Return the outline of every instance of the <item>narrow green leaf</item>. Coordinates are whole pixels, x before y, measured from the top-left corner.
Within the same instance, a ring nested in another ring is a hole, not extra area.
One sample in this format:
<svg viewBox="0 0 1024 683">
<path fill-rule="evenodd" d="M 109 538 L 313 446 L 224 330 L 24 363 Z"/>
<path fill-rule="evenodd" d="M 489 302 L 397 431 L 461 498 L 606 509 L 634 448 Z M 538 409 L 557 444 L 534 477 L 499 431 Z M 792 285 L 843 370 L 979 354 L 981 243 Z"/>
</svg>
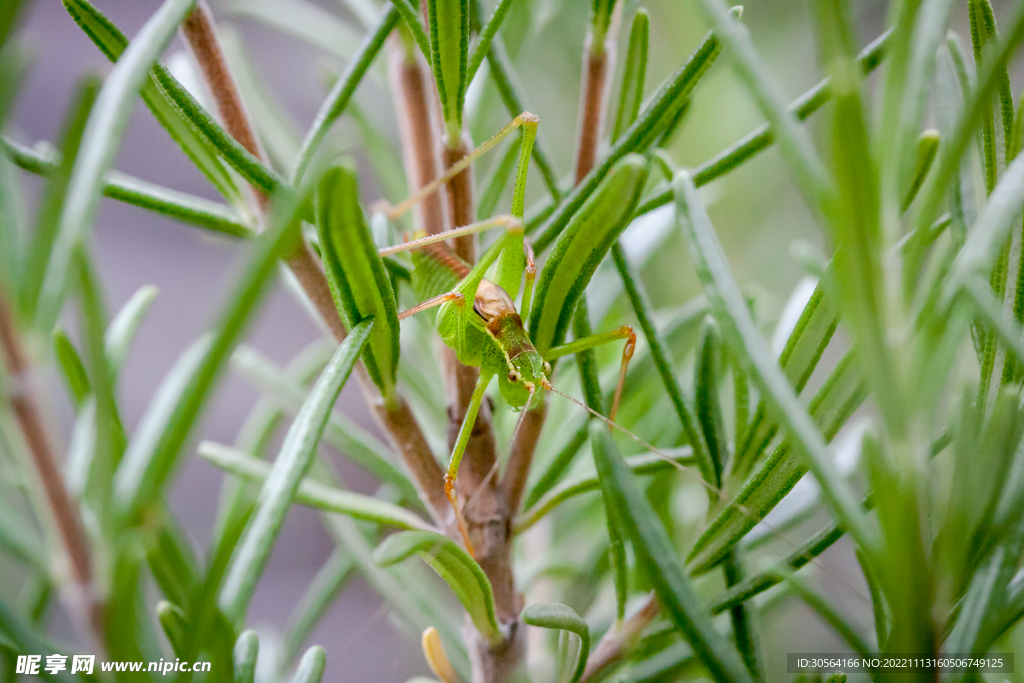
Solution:
<svg viewBox="0 0 1024 683">
<path fill-rule="evenodd" d="M 373 320 L 367 320 L 354 327 L 329 362 L 289 429 L 273 467 L 263 486 L 257 506 L 229 567 L 218 600 L 222 610 L 231 621 L 238 621 L 243 618 L 295 495 L 316 454 L 316 449 L 331 409 L 369 338 L 373 325 Z"/>
<path fill-rule="evenodd" d="M 594 421 L 590 427 L 590 437 L 602 489 L 609 499 L 613 500 L 638 556 L 638 564 L 643 566 L 666 613 L 697 653 L 715 680 L 754 683 L 735 647 L 715 629 L 710 615 L 702 605 L 678 558 L 678 551 L 672 544 L 655 511 L 637 484 L 614 444 L 606 427 Z"/>
<path fill-rule="evenodd" d="M 185 620 L 185 614 L 179 607 L 166 600 L 162 600 L 157 603 L 156 608 L 157 617 L 173 652 L 180 657 L 184 654 L 182 647 L 185 640 L 185 634 L 189 628 Z"/>
<path fill-rule="evenodd" d="M 590 649 L 590 632 L 587 623 L 572 609 L 565 605 L 557 603 L 550 604 L 539 603 L 528 606 L 522 610 L 519 617 L 522 622 L 534 626 L 550 629 L 568 631 L 577 635 L 580 639 L 580 648 L 575 671 L 569 683 L 575 683 L 579 681 L 585 669 Z"/>
<path fill-rule="evenodd" d="M 468 79 L 470 16 L 469 0 L 426 0 L 430 35 L 432 68 L 437 85 L 449 146 L 461 143 L 463 109 Z"/>
<path fill-rule="evenodd" d="M 195 0 L 166 0 L 140 30 L 121 56 L 104 83 L 87 122 L 82 137 L 84 142 L 75 161 L 57 234 L 48 263 L 35 318 L 37 326 L 44 330 L 52 329 L 62 304 L 73 250 L 77 244 L 91 229 L 96 216 L 105 173 L 110 169 L 116 155 L 138 93 L 150 69 L 171 39 L 177 27 L 194 5 Z"/>
<path fill-rule="evenodd" d="M 100 88 L 100 80 L 94 76 L 86 76 L 78 85 L 62 124 L 61 143 L 61 162 L 50 176 L 38 210 L 34 235 L 29 247 L 22 286 L 22 312 L 28 319 L 34 315 L 50 256 L 59 228 L 59 222 L 75 161 L 81 144 L 85 125 Z"/>
<path fill-rule="evenodd" d="M 91 392 L 90 383 L 80 356 L 70 339 L 62 328 L 57 328 L 53 334 L 55 356 L 61 371 L 61 375 L 77 408 L 80 409 L 85 399 Z"/>
<path fill-rule="evenodd" d="M 399 21 L 399 13 L 393 7 L 384 12 L 375 30 L 366 37 L 356 53 L 348 63 L 345 71 L 331 89 L 321 106 L 300 147 L 289 181 L 294 186 L 300 184 L 315 154 L 331 126 L 344 112 L 356 90 L 383 46 L 386 39 Z"/>
<path fill-rule="evenodd" d="M 640 155 L 629 155 L 620 159 L 601 182 L 601 187 L 590 196 L 572 218 L 541 271 L 536 287 L 529 326 L 534 345 L 542 355 L 563 342 L 577 304 L 598 265 L 626 226 L 638 201 L 647 177 L 647 164 Z"/>
<path fill-rule="evenodd" d="M 834 276 L 828 267 L 809 298 L 796 324 L 790 334 L 779 360 L 779 364 L 796 391 L 801 392 L 806 385 L 836 330 L 838 322 L 833 308 L 825 293 L 832 285 L 830 281 Z M 768 418 L 764 398 L 760 399 L 741 446 L 737 450 L 733 476 L 745 477 L 769 445 L 778 431 L 778 424 Z"/>
<path fill-rule="evenodd" d="M 7 641 L 13 644 L 16 651 L 24 653 L 58 653 L 65 650 L 42 635 L 37 633 L 27 621 L 4 601 L 5 596 L 0 601 L 0 636 L 4 636 Z M 80 678 L 72 676 L 67 670 L 56 673 L 52 673 L 41 666 L 40 671 L 40 677 L 56 683 L 80 683 Z"/>
<path fill-rule="evenodd" d="M 756 679 L 764 680 L 762 659 L 760 651 L 758 634 L 755 627 L 753 609 L 741 603 L 733 606 L 730 610 L 734 639 L 747 668 Z M 743 581 L 745 573 L 741 553 L 738 548 L 734 548 L 726 559 L 723 569 L 727 586 L 735 586 Z"/>
<path fill-rule="evenodd" d="M 542 231 L 534 242 L 534 248 L 539 252 L 551 244 L 577 215 L 618 161 L 628 154 L 646 150 L 671 122 L 673 115 L 688 98 L 696 84 L 715 60 L 721 49 L 719 40 L 710 32 L 682 67 L 671 76 L 653 97 L 637 119 L 566 198 L 562 200 L 551 215 L 545 220 Z M 537 225 L 527 225 L 528 232 L 534 230 Z"/>
<path fill-rule="evenodd" d="M 127 436 L 120 416 L 109 364 L 105 354 L 104 336 L 106 329 L 106 316 L 101 287 L 91 258 L 84 245 L 79 245 L 73 257 L 79 303 L 79 320 L 95 403 L 95 445 L 86 480 L 85 492 L 96 524 L 105 536 L 113 533 L 112 505 L 110 491 L 115 469 L 123 454 L 127 443 Z"/>
<path fill-rule="evenodd" d="M 854 497 L 847 484 L 836 471 L 824 439 L 781 370 L 752 319 L 743 297 L 733 277 L 725 255 L 688 174 L 681 170 L 673 182 L 676 193 L 677 221 L 689 244 L 691 255 L 726 342 L 743 362 L 776 418 L 785 428 L 809 470 L 815 475 L 832 510 L 857 543 L 863 547 L 873 547 L 868 529 Z"/>
<path fill-rule="evenodd" d="M 719 374 L 722 363 L 721 358 L 721 339 L 712 321 L 706 321 L 702 326 L 697 349 L 697 363 L 695 371 L 696 416 L 701 426 L 712 470 L 703 473 L 706 481 L 716 487 L 721 487 L 723 474 L 728 465 L 729 455 L 719 397 Z"/>
<path fill-rule="evenodd" d="M 259 646 L 258 634 L 253 630 L 247 629 L 238 636 L 234 648 L 233 657 L 234 683 L 254 683 Z"/>
<path fill-rule="evenodd" d="M 233 237 L 250 237 L 254 230 L 236 210 L 219 203 L 164 187 L 115 171 L 109 171 L 106 176 L 102 192 L 104 196 L 170 217 L 180 221 Z M 0 146 L 18 167 L 28 172 L 44 176 L 54 172 L 59 164 L 52 156 L 3 137 L 0 141 Z"/>
<path fill-rule="evenodd" d="M 398 488 L 407 504 L 414 504 L 419 501 L 417 490 L 403 471 L 394 464 L 396 456 L 374 436 L 341 414 L 332 413 L 325 432 L 324 438 L 345 456 L 384 482 L 392 483 Z M 267 392 L 283 405 L 288 412 L 295 414 L 306 399 L 307 393 L 298 379 L 280 370 L 270 361 L 250 347 L 242 346 L 233 354 L 232 363 L 235 368 L 253 380 L 259 388 Z"/>
<path fill-rule="evenodd" d="M 789 572 L 794 572 L 807 564 L 830 547 L 844 535 L 843 530 L 834 524 L 830 524 L 814 535 L 806 542 L 792 551 L 787 557 L 781 560 L 768 570 L 746 578 L 721 593 L 711 601 L 710 608 L 712 614 L 717 614 L 744 602 L 778 584 Z"/>
<path fill-rule="evenodd" d="M 783 577 L 786 582 L 787 588 L 798 597 L 832 627 L 855 652 L 864 657 L 876 656 L 872 649 L 865 641 L 863 637 L 854 626 L 828 602 L 826 598 L 821 595 L 801 579 L 790 575 Z"/>
<path fill-rule="evenodd" d="M 325 511 L 347 515 L 354 518 L 405 530 L 425 529 L 429 526 L 419 517 L 406 509 L 380 499 L 335 488 L 304 476 L 298 484 L 294 498 L 297 503 Z M 266 482 L 273 472 L 270 464 L 242 450 L 208 441 L 199 443 L 197 452 L 209 462 L 222 470 L 251 481 Z"/>
<path fill-rule="evenodd" d="M 696 418 L 692 400 L 686 395 L 673 370 L 673 361 L 666 341 L 654 324 L 653 307 L 639 277 L 628 261 L 620 244 L 616 242 L 612 249 L 613 260 L 621 278 L 627 296 L 648 343 L 648 350 L 671 401 L 687 441 L 692 448 L 705 480 L 715 485 L 715 466 L 706 443 L 706 439 Z"/>
<path fill-rule="evenodd" d="M 582 391 L 586 405 L 600 414 L 605 414 L 605 408 L 598 375 L 598 368 L 595 350 L 591 347 L 575 354 Z M 580 298 L 575 311 L 573 321 L 573 337 L 578 340 L 593 335 L 586 296 Z"/>
<path fill-rule="evenodd" d="M 391 0 L 391 3 L 399 13 L 405 25 L 409 31 L 426 60 L 430 63 L 431 57 L 431 51 L 430 42 L 424 29 L 422 24 L 421 15 L 417 7 L 418 2 L 414 4 L 411 0 Z"/>
<path fill-rule="evenodd" d="M 548 491 L 517 518 L 514 528 L 515 533 L 521 533 L 533 525 L 560 504 L 580 494 L 598 490 L 600 485 L 596 473 L 585 473 L 571 479 L 565 479 Z M 636 475 L 650 474 L 696 465 L 696 460 L 692 454 L 692 449 L 687 446 L 662 454 L 642 454 L 626 458 L 626 463 Z M 584 430 L 589 432 L 589 426 L 585 425 Z"/>
<path fill-rule="evenodd" d="M 738 494 L 711 522 L 691 550 L 688 561 L 694 574 L 703 573 L 722 560 L 727 552 L 778 504 L 807 471 L 804 459 L 794 452 L 789 440 L 784 440 L 746 481 Z M 816 423 L 820 425 L 827 438 L 833 438 L 866 396 L 863 379 L 851 351 L 840 362 L 810 403 L 809 410 Z"/>
<path fill-rule="evenodd" d="M 486 575 L 476 562 L 463 548 L 447 537 L 432 531 L 408 531 L 390 535 L 374 552 L 374 560 L 378 565 L 386 567 L 402 561 L 414 554 L 418 554 L 447 583 L 468 613 L 481 636 L 492 646 L 499 646 L 506 638 L 498 623 L 495 610 L 492 588 Z"/>
<path fill-rule="evenodd" d="M 649 43 L 649 16 L 646 10 L 642 8 L 636 12 L 631 25 L 630 36 L 620 89 L 619 103 L 611 138 L 612 143 L 617 141 L 622 132 L 634 122 L 640 110 L 643 98 Z"/>
<path fill-rule="evenodd" d="M 512 4 L 512 0 L 499 0 L 490 18 L 482 29 L 478 31 L 479 37 L 471 52 L 467 74 L 467 82 L 471 82 L 484 58 L 489 52 L 495 36 Z"/>
<path fill-rule="evenodd" d="M 155 117 L 186 154 L 229 201 L 238 205 L 242 198 L 241 190 L 216 155 L 213 147 L 199 134 L 194 130 L 161 89 L 157 76 L 162 73 L 163 79 L 173 79 L 162 65 L 156 64 L 141 89 L 140 94 Z M 87 0 L 62 0 L 67 11 L 83 31 L 112 62 L 119 61 L 128 44 L 128 39 L 114 24 Z"/>
<path fill-rule="evenodd" d="M 918 139 L 917 154 L 910 186 L 904 196 L 900 210 L 904 213 L 913 201 L 921 187 L 929 171 L 937 153 L 940 141 L 940 133 L 934 129 L 929 129 L 922 132 Z"/>
<path fill-rule="evenodd" d="M 322 646 L 313 646 L 306 651 L 301 659 L 297 670 L 292 679 L 292 683 L 320 683 L 324 673 L 326 665 L 326 652 Z"/>
<path fill-rule="evenodd" d="M 240 175 L 256 189 L 269 195 L 286 182 L 277 172 L 263 164 L 261 160 L 254 155 L 223 128 L 183 86 L 165 69 L 156 69 L 155 78 L 161 90 L 186 119 L 189 125 L 211 145 Z"/>
<path fill-rule="evenodd" d="M 1012 228 L 1019 223 L 1019 215 L 1024 204 L 1024 155 L 1019 155 L 1004 172 L 998 184 L 989 196 L 989 200 L 968 233 L 968 237 L 951 267 L 946 279 L 944 293 L 948 302 L 964 284 L 978 277 L 983 277 L 986 281 Z"/>
<path fill-rule="evenodd" d="M 105 339 L 105 346 L 106 358 L 109 365 L 113 380 L 115 380 L 123 365 L 140 326 L 155 298 L 159 290 L 153 285 L 146 285 L 137 290 L 118 312 L 106 330 Z"/>
<path fill-rule="evenodd" d="M 204 337 L 185 352 L 165 379 L 143 416 L 133 435 L 114 482 L 118 508 L 126 515 L 134 514 L 162 488 L 178 460 L 180 452 L 235 346 L 241 338 L 265 291 L 279 259 L 292 252 L 299 239 L 299 225 L 302 203 L 298 197 L 286 195 L 278 197 L 266 231 L 255 240 L 255 249 L 243 274 L 238 280 L 219 315 L 212 334 Z"/>
<path fill-rule="evenodd" d="M 398 315 L 394 292 L 360 205 L 357 173 L 352 165 L 347 163 L 331 167 L 318 182 L 315 196 L 317 229 L 321 253 L 336 306 L 349 330 L 362 321 L 372 317 L 376 320 L 363 360 L 371 377 L 388 402 L 393 399 L 400 346 Z"/>
<path fill-rule="evenodd" d="M 977 122 L 989 105 L 991 97 L 999 85 L 1009 59 L 1024 36 L 1024 5 L 1018 7 L 1011 19 L 1007 33 L 993 49 L 985 66 L 978 76 L 977 85 L 972 91 L 955 126 L 947 138 L 947 144 L 942 145 L 934 171 L 930 173 L 921 191 L 921 200 L 917 202 L 911 225 L 914 234 L 925 235 L 928 227 L 942 211 L 944 196 L 948 191 L 953 175 L 959 173 L 962 158 L 975 136 Z"/>
</svg>

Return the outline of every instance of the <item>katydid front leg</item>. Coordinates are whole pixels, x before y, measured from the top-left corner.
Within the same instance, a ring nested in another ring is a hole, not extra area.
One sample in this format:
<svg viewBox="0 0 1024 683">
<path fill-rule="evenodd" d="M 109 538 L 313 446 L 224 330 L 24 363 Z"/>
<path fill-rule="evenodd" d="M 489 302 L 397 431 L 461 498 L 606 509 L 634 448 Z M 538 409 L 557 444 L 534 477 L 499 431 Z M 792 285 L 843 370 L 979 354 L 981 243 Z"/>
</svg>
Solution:
<svg viewBox="0 0 1024 683">
<path fill-rule="evenodd" d="M 469 440 L 484 398 L 484 392 L 495 374 L 482 368 L 458 434 L 444 478 L 444 489 L 449 501 L 454 509 L 459 530 L 463 538 L 467 551 L 470 555 L 475 557 L 475 550 L 469 536 L 468 527 L 458 502 L 454 484 L 462 458 Z"/>
<path fill-rule="evenodd" d="M 632 327 L 627 325 L 606 332 L 598 333 L 549 349 L 544 359 L 550 361 L 563 356 L 594 348 L 621 339 L 626 339 L 621 360 L 619 377 L 608 418 L 611 422 L 615 421 L 629 364 L 634 352 L 636 343 L 636 334 Z"/>
</svg>

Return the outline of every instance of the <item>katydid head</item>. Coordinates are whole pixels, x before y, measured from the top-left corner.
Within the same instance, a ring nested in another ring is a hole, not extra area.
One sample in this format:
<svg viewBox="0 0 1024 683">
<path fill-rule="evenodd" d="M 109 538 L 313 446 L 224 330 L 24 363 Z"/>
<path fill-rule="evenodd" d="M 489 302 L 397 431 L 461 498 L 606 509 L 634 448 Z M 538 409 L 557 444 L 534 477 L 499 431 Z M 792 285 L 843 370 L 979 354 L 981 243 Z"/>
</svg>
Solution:
<svg viewBox="0 0 1024 683">
<path fill-rule="evenodd" d="M 503 397 L 510 406 L 517 410 L 526 407 L 537 388 L 546 388 L 551 387 L 546 375 L 550 370 L 550 364 L 544 361 L 538 352 L 532 348 L 508 359 L 508 373 L 498 375 L 499 387 Z"/>
</svg>

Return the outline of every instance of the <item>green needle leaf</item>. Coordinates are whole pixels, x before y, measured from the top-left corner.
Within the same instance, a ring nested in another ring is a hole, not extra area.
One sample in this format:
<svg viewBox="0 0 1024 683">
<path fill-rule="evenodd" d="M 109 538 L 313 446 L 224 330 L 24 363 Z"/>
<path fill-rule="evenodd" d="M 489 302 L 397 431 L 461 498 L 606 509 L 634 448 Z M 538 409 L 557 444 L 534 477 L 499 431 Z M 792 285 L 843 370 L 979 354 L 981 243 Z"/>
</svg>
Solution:
<svg viewBox="0 0 1024 683">
<path fill-rule="evenodd" d="M 59 226 L 59 222 L 72 172 L 82 139 L 84 128 L 100 87 L 100 81 L 95 77 L 85 77 L 78 86 L 62 125 L 61 146 L 61 161 L 50 175 L 38 212 L 35 229 L 24 268 L 24 281 L 22 287 L 22 311 L 28 318 L 34 314 Z"/>
<path fill-rule="evenodd" d="M 105 334 L 105 351 L 111 374 L 111 381 L 114 381 L 122 368 L 135 337 L 158 292 L 156 286 L 148 285 L 140 288 L 123 306 L 109 325 Z"/>
<path fill-rule="evenodd" d="M 416 530 L 428 528 L 427 524 L 416 515 L 403 508 L 380 499 L 339 489 L 307 477 L 300 480 L 294 498 L 295 502 L 309 507 L 350 516 L 354 518 L 405 530 Z M 198 453 L 212 464 L 225 471 L 251 481 L 264 482 L 273 474 L 270 464 L 239 449 L 207 441 L 203 441 L 198 448 Z"/>
<path fill-rule="evenodd" d="M 91 386 L 84 365 L 78 352 L 73 343 L 62 328 L 57 328 L 53 334 L 53 339 L 55 355 L 61 370 L 61 375 L 67 386 L 77 409 L 81 407 L 83 402 L 91 393 Z"/>
<path fill-rule="evenodd" d="M 547 604 L 538 603 L 526 607 L 520 614 L 520 619 L 523 623 L 543 628 L 568 631 L 577 635 L 580 639 L 580 649 L 575 672 L 569 683 L 575 683 L 579 681 L 585 669 L 590 649 L 590 632 L 587 623 L 574 610 L 567 606 L 559 603 Z"/>
<path fill-rule="evenodd" d="M 326 665 L 326 653 L 323 647 L 319 646 L 313 646 L 306 651 L 301 659 L 296 673 L 292 679 L 292 683 L 320 683 L 324 673 Z"/>
<path fill-rule="evenodd" d="M 321 253 L 335 303 L 346 325 L 350 329 L 370 316 L 376 321 L 364 359 L 368 373 L 388 401 L 393 398 L 399 354 L 399 328 L 397 306 L 391 284 L 359 202 L 359 191 L 356 171 L 351 164 L 345 163 L 328 169 L 318 183 L 315 197 L 317 229 Z"/>
<path fill-rule="evenodd" d="M 174 604 L 166 600 L 160 600 L 156 606 L 156 613 L 161 626 L 173 652 L 180 657 L 184 655 L 183 645 L 186 640 L 186 634 L 188 630 L 184 612 Z"/>
<path fill-rule="evenodd" d="M 257 633 L 253 630 L 249 629 L 242 632 L 236 641 L 233 652 L 234 668 L 234 683 L 254 683 L 259 645 Z"/>
<path fill-rule="evenodd" d="M 102 192 L 104 196 L 170 217 L 180 221 L 233 237 L 251 237 L 254 231 L 236 210 L 222 204 L 155 184 L 115 171 L 109 171 L 106 175 Z M 31 173 L 46 176 L 58 169 L 58 159 L 3 137 L 0 141 L 0 146 L 18 167 Z"/>
<path fill-rule="evenodd" d="M 597 189 L 604 178 L 620 159 L 633 152 L 642 152 L 652 145 L 672 122 L 680 107 L 684 105 L 693 89 L 720 53 L 720 43 L 714 35 L 709 33 L 682 67 L 673 74 L 652 98 L 639 117 L 624 133 L 601 160 L 557 207 L 545 223 L 542 232 L 535 241 L 533 246 L 539 253 L 555 240 Z M 537 226 L 531 225 L 527 228 L 531 230 Z"/>
<path fill-rule="evenodd" d="M 754 683 L 736 648 L 715 629 L 710 615 L 699 599 L 657 514 L 625 464 L 604 424 L 592 420 L 590 434 L 596 464 L 602 487 L 610 506 L 614 505 L 638 556 L 638 564 L 643 566 L 666 613 L 697 653 L 715 680 L 726 682 Z"/>
<path fill-rule="evenodd" d="M 247 529 L 228 568 L 218 601 L 224 614 L 231 620 L 237 621 L 243 618 L 286 516 L 302 480 L 312 463 L 324 428 L 334 404 L 369 338 L 373 325 L 373 320 L 367 320 L 354 327 L 329 362 L 291 425 L 263 488 Z"/>
<path fill-rule="evenodd" d="M 378 565 L 386 567 L 402 561 L 414 554 L 418 554 L 447 583 L 468 613 L 481 636 L 492 646 L 499 646 L 505 639 L 496 617 L 492 587 L 484 572 L 477 563 L 463 548 L 447 537 L 432 531 L 408 531 L 389 536 L 374 552 L 374 560 Z"/>
<path fill-rule="evenodd" d="M 541 273 L 536 286 L 529 327 L 536 348 L 543 355 L 550 349 L 564 341 L 577 304 L 600 262 L 627 225 L 638 202 L 647 177 L 647 163 L 638 155 L 628 155 L 619 160 L 609 172 L 598 188 L 577 211 L 558 240 Z"/>
<path fill-rule="evenodd" d="M 642 8 L 637 11 L 632 22 L 626 60 L 623 72 L 623 79 L 620 88 L 620 97 L 616 118 L 611 137 L 613 143 L 618 140 L 620 134 L 634 122 L 642 105 L 649 45 L 649 16 L 646 10 Z"/>
<path fill-rule="evenodd" d="M 470 19 L 469 0 L 427 0 L 431 50 L 431 61 L 441 103 L 449 145 L 457 145 L 461 140 L 463 111 L 468 78 Z"/>
<path fill-rule="evenodd" d="M 756 471 L 747 479 L 739 493 L 712 521 L 692 548 L 688 561 L 694 574 L 700 574 L 708 570 L 724 558 L 727 552 L 779 503 L 807 471 L 804 461 L 793 450 L 788 439 L 779 445 Z M 809 410 L 812 417 L 821 428 L 826 438 L 832 439 L 867 396 L 863 379 L 851 351 L 840 362 L 810 403 Z"/>
</svg>

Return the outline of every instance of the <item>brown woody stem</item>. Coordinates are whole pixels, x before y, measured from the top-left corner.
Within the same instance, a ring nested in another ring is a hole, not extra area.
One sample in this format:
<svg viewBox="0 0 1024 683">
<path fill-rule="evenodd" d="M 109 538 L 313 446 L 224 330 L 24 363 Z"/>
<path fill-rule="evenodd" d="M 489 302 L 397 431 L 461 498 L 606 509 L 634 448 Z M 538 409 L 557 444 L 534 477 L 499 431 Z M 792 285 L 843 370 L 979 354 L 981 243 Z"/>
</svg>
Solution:
<svg viewBox="0 0 1024 683">
<path fill-rule="evenodd" d="M 192 52 L 215 101 L 218 113 L 228 132 L 252 153 L 265 163 L 269 162 L 250 119 L 217 37 L 213 17 L 205 0 L 199 0 L 196 8 L 181 26 L 182 36 Z M 439 512 L 434 500 L 445 500 L 441 472 L 414 417 L 400 397 L 394 397 L 390 405 L 377 407 L 374 390 L 364 367 L 360 364 L 358 374 L 367 402 L 377 408 L 375 412 L 408 463 L 433 510 Z M 285 261 L 333 335 L 339 342 L 344 340 L 346 332 L 333 299 L 327 279 L 308 246 L 303 241 L 296 251 Z M 258 215 L 264 216 L 269 198 L 254 189 Z M 431 466 L 437 470 L 434 477 Z"/>
</svg>

